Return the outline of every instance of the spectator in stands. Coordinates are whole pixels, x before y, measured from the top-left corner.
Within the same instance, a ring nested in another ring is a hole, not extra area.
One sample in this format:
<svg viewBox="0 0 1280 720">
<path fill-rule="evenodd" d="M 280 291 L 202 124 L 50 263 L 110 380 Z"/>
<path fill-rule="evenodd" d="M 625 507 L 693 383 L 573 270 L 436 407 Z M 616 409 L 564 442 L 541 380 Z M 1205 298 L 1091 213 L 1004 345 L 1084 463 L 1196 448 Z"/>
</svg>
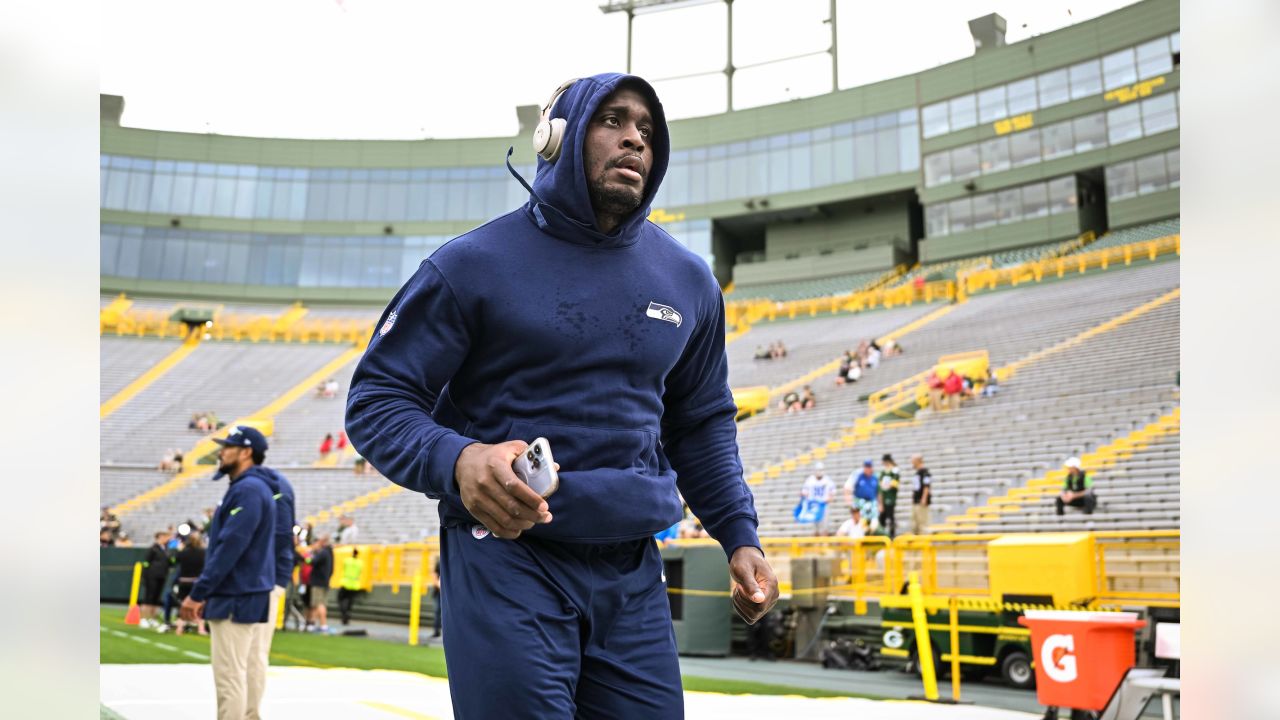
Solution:
<svg viewBox="0 0 1280 720">
<path fill-rule="evenodd" d="M 901 479 L 900 471 L 891 454 L 886 453 L 882 457 L 882 469 L 879 475 L 878 511 L 881 526 L 890 539 L 896 536 L 896 502 Z"/>
<path fill-rule="evenodd" d="M 339 520 L 339 526 L 336 532 L 334 540 L 334 545 L 347 545 L 356 544 L 358 540 L 359 529 L 356 525 L 353 517 L 343 514 Z"/>
<path fill-rule="evenodd" d="M 805 385 L 800 400 L 800 410 L 807 410 L 816 407 L 816 396 L 809 385 Z"/>
<path fill-rule="evenodd" d="M 142 584 L 142 599 L 140 604 L 141 616 L 140 626 L 149 629 L 157 629 L 161 624 L 155 619 L 161 605 L 165 579 L 170 567 L 170 555 L 166 547 L 171 535 L 166 531 L 159 531 L 154 534 L 154 541 L 147 553 L 143 562 Z"/>
<path fill-rule="evenodd" d="M 1065 506 L 1081 507 L 1086 515 L 1091 515 L 1096 507 L 1097 499 L 1093 489 L 1094 483 L 1092 475 L 1082 469 L 1081 460 L 1077 457 L 1070 457 L 1064 464 L 1067 474 L 1064 480 L 1063 490 L 1055 500 L 1056 512 L 1058 516 L 1064 516 Z"/>
<path fill-rule="evenodd" d="M 171 448 L 166 450 L 158 465 L 158 469 L 163 472 L 174 472 L 174 456 L 176 451 Z"/>
<path fill-rule="evenodd" d="M 126 532 L 120 531 L 116 536 L 115 547 L 132 547 L 133 544 L 131 539 Z"/>
<path fill-rule="evenodd" d="M 338 595 L 339 608 L 342 626 L 349 626 L 354 602 L 363 591 L 364 560 L 360 556 L 359 550 L 353 547 L 351 555 L 344 560 L 343 565 L 341 585 Z"/>
<path fill-rule="evenodd" d="M 779 405 L 780 410 L 783 410 L 788 413 L 798 412 L 801 408 L 801 396 L 793 390 L 786 393 Z"/>
<path fill-rule="evenodd" d="M 335 450 L 341 453 L 343 451 L 347 448 L 349 442 L 348 437 L 345 431 L 339 431 L 336 437 Z"/>
<path fill-rule="evenodd" d="M 843 385 L 849 381 L 848 376 L 849 371 L 853 364 L 853 359 L 851 351 L 846 350 L 841 358 L 835 381 L 836 386 Z"/>
<path fill-rule="evenodd" d="M 317 539 L 312 549 L 310 560 L 311 572 L 308 584 L 309 611 L 308 626 L 321 633 L 328 633 L 326 601 L 334 567 L 334 558 L 328 535 L 321 535 Z"/>
<path fill-rule="evenodd" d="M 885 340 L 883 351 L 883 357 L 886 359 L 897 356 L 902 354 L 903 350 L 902 346 L 893 338 L 889 338 Z"/>
<path fill-rule="evenodd" d="M 115 538 L 110 530 L 102 529 L 100 532 L 100 547 L 110 547 L 115 545 Z"/>
<path fill-rule="evenodd" d="M 929 405 L 932 411 L 940 411 L 942 407 L 944 381 L 938 375 L 935 369 L 930 371 L 925 380 L 929 396 Z"/>
<path fill-rule="evenodd" d="M 868 343 L 866 362 L 867 369 L 872 369 L 877 367 L 881 360 L 882 352 L 880 345 L 874 340 Z"/>
<path fill-rule="evenodd" d="M 200 430 L 204 421 L 202 413 L 194 413 L 188 425 L 188 429 L 193 430 Z"/>
<path fill-rule="evenodd" d="M 860 341 L 855 353 L 855 358 L 860 369 L 865 370 L 867 369 L 867 361 L 869 350 L 869 342 L 865 339 Z"/>
<path fill-rule="evenodd" d="M 992 370 L 989 367 L 986 372 L 986 377 L 985 382 L 982 387 L 981 394 L 984 397 L 993 397 L 998 391 L 998 379 Z"/>
<path fill-rule="evenodd" d="M 845 498 L 850 505 L 858 507 L 862 516 L 871 528 L 875 528 L 879 521 L 879 509 L 878 505 L 879 483 L 874 471 L 874 461 L 868 457 L 863 463 L 860 471 L 851 472 L 844 486 Z"/>
<path fill-rule="evenodd" d="M 773 358 L 772 349 L 772 345 L 768 346 L 760 345 L 756 349 L 753 355 L 753 360 L 767 360 Z"/>
<path fill-rule="evenodd" d="M 326 458 L 333 449 L 334 443 L 334 439 L 332 433 L 327 433 L 319 447 L 319 454 L 321 459 Z"/>
<path fill-rule="evenodd" d="M 556 141 L 540 158 L 526 209 L 506 214 L 435 250 L 389 305 L 352 379 L 346 427 L 355 446 L 395 483 L 439 499 L 451 632 L 445 643 L 454 710 L 461 717 L 508 717 L 518 702 L 521 717 L 568 717 L 578 712 L 611 717 L 676 717 L 684 713 L 678 660 L 669 622 L 670 603 L 658 582 L 663 560 L 651 537 L 679 515 L 676 485 L 728 555 L 732 607 L 749 624 L 757 621 L 777 599 L 776 579 L 760 549 L 750 491 L 744 481 L 734 436 L 735 408 L 727 381 L 721 294 L 705 262 L 665 237 L 645 219 L 669 160 L 670 137 L 655 92 L 640 78 L 606 73 L 565 84 L 545 107 L 539 138 L 556 115 Z M 511 462 L 542 427 L 566 472 L 549 504 L 513 475 Z M 648 310 L 620 302 L 592 301 L 643 286 Z M 577 334 L 575 343 L 537 343 L 546 332 Z M 643 427 L 655 431 L 658 441 L 638 444 L 628 439 Z M 555 284 L 511 282 L 521 275 L 556 277 Z M 555 299 L 556 288 L 575 288 L 580 296 Z M 515 334 L 474 332 L 502 324 Z M 626 503 L 610 488 L 627 488 Z M 564 613 L 567 602 L 583 613 Z"/>
<path fill-rule="evenodd" d="M 929 506 L 931 502 L 931 486 L 932 480 L 930 472 L 924 463 L 923 455 L 916 454 L 910 459 L 916 474 L 912 494 L 912 533 L 917 535 L 926 533 L 929 520 Z"/>
<path fill-rule="evenodd" d="M 173 472 L 180 472 L 183 470 L 184 456 L 180 450 L 175 449 L 172 462 L 173 462 Z"/>
<path fill-rule="evenodd" d="M 953 410 L 959 407 L 964 387 L 963 378 L 952 368 L 943 383 L 943 392 L 946 397 L 946 408 Z"/>
<path fill-rule="evenodd" d="M 867 533 L 867 529 L 863 521 L 859 507 L 855 505 L 850 507 L 850 518 L 844 521 L 837 531 L 837 536 L 858 539 L 865 537 Z"/>
<path fill-rule="evenodd" d="M 785 344 L 779 339 L 772 347 L 771 355 L 775 359 L 781 359 L 787 357 L 787 350 Z"/>
<path fill-rule="evenodd" d="M 109 532 L 113 540 L 116 540 L 121 530 L 120 520 L 112 513 L 111 514 L 109 507 L 105 506 L 101 509 L 100 518 L 100 530 L 104 530 Z"/>
<path fill-rule="evenodd" d="M 206 553 L 203 539 L 199 531 L 192 531 L 187 537 L 176 558 L 178 570 L 178 575 L 176 583 L 176 595 L 179 602 L 186 599 L 190 594 L 192 588 L 203 571 Z M 180 635 L 184 634 L 188 622 L 179 618 L 175 628 L 175 634 Z M 200 635 L 208 635 L 203 622 L 195 624 Z"/>
<path fill-rule="evenodd" d="M 814 526 L 814 534 L 819 535 L 829 535 L 826 512 L 829 502 L 833 499 L 835 491 L 835 485 L 833 480 L 825 474 L 825 465 L 821 462 L 814 462 L 814 472 L 807 477 L 803 484 L 800 494 L 800 501 L 801 511 L 797 519 L 802 522 L 812 522 Z"/>
<path fill-rule="evenodd" d="M 353 469 L 353 473 L 357 475 L 362 475 L 366 473 L 368 466 L 367 460 L 358 453 L 356 453 L 354 457 Z"/>
</svg>

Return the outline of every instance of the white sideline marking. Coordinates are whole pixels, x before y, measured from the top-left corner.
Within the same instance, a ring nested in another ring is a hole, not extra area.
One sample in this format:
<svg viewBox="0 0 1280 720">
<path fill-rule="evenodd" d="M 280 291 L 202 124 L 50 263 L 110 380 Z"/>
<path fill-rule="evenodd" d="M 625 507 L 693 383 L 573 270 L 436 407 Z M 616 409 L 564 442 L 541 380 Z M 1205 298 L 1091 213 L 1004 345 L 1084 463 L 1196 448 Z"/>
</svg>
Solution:
<svg viewBox="0 0 1280 720">
<path fill-rule="evenodd" d="M 158 648 L 174 652 L 179 652 L 179 649 L 173 646 L 153 641 L 153 644 Z"/>
<path fill-rule="evenodd" d="M 209 660 L 209 656 L 187 650 L 183 650 L 182 653 L 183 654 L 190 657 L 201 660 Z"/>
<path fill-rule="evenodd" d="M 112 634 L 118 637 L 126 638 L 131 636 L 127 633 L 116 630 L 109 630 Z"/>
<path fill-rule="evenodd" d="M 261 708 L 265 717 L 303 717 L 313 720 L 391 720 L 394 714 L 410 718 L 453 717 L 447 681 L 410 672 L 286 666 L 271 668 Z M 817 698 L 685 692 L 686 717 L 702 720 L 738 720 L 744 717 L 802 717 L 808 720 L 839 720 L 852 717 L 865 717 L 880 720 L 1039 720 L 1041 715 L 977 706 L 949 706 L 907 701 L 875 701 L 858 698 Z M 172 720 L 176 718 L 212 718 L 216 713 L 216 696 L 208 667 L 194 664 L 100 665 L 100 704 L 132 720 Z"/>
</svg>

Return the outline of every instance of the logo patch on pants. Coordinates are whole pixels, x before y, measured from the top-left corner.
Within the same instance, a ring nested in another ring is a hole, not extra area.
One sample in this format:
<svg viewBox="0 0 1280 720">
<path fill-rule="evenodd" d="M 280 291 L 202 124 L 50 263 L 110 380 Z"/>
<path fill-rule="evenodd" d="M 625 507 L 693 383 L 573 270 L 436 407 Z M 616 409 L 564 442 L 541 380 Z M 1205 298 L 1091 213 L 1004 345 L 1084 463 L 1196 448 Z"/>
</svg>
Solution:
<svg viewBox="0 0 1280 720">
<path fill-rule="evenodd" d="M 682 323 L 682 315 L 672 307 L 651 301 L 646 311 L 648 317 L 666 321 L 675 324 L 678 328 Z"/>
<path fill-rule="evenodd" d="M 488 536 L 490 533 L 489 529 L 482 525 L 474 525 L 471 530 L 471 533 L 475 539 L 480 540 Z"/>
</svg>

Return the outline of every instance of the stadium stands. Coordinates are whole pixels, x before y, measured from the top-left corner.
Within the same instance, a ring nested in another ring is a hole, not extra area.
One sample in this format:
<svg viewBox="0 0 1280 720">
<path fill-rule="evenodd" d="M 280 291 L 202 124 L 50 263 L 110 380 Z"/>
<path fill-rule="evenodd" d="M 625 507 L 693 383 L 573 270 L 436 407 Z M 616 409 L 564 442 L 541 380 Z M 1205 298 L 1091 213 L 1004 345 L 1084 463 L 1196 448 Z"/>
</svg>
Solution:
<svg viewBox="0 0 1280 720">
<path fill-rule="evenodd" d="M 209 481 L 212 471 L 210 466 L 210 474 L 195 478 L 179 489 L 149 504 L 121 516 L 122 525 L 131 536 L 141 538 L 168 525 L 191 519 L 199 519 L 202 509 L 216 506 L 227 489 L 227 481 Z M 281 470 L 294 486 L 296 501 L 296 515 L 300 521 L 309 514 L 319 512 L 346 500 L 385 486 L 388 481 L 373 471 L 363 475 L 354 475 L 350 469 L 285 468 Z"/>
<path fill-rule="evenodd" d="M 182 342 L 178 339 L 162 339 L 154 338 L 134 339 L 103 336 L 100 345 L 100 403 L 112 398 L 140 375 L 179 347 Z"/>
<path fill-rule="evenodd" d="M 769 299 L 777 301 L 808 299 L 852 292 L 863 289 L 885 275 L 887 271 L 874 271 L 847 274 L 821 278 L 748 285 L 737 285 L 726 297 L 726 301 L 734 301 L 756 299 Z"/>
<path fill-rule="evenodd" d="M 935 477 L 934 523 L 979 505 L 1058 466 L 1066 456 L 1092 450 L 1173 409 L 1177 402 L 1173 379 L 1178 367 L 1178 307 L 1176 299 L 1115 329 L 1026 366 L 1001 387 L 998 397 L 973 402 L 957 412 L 925 414 L 825 457 L 827 471 L 840 484 L 862 459 L 892 452 L 906 471 L 910 454 L 922 452 Z M 822 373 L 810 381 L 818 396 L 817 408 L 790 416 L 772 409 L 739 425 L 739 443 L 747 476 L 774 467 L 775 475 L 753 486 L 764 535 L 805 534 L 812 529 L 794 524 L 790 514 L 809 463 L 777 472 L 778 465 L 845 435 L 868 410 L 865 395 L 928 369 L 942 354 L 987 349 L 995 369 L 1059 343 L 1178 287 L 1178 261 L 1080 275 L 1072 280 L 974 296 L 903 338 L 904 355 L 887 359 L 855 385 L 834 386 L 834 373 Z M 102 502 L 113 505 L 171 479 L 152 468 L 167 447 L 187 448 L 198 436 L 185 428 L 193 411 L 214 410 L 227 423 L 260 407 L 347 350 L 339 345 L 204 342 L 193 355 L 102 422 Z M 947 306 L 921 304 L 893 309 L 759 324 L 728 346 L 731 385 L 780 387 L 826 365 L 863 339 L 880 337 Z M 1057 519 L 1050 495 L 1016 512 L 964 526 L 965 530 L 1114 529 L 1178 527 L 1176 433 L 1098 474 L 1100 506 L 1091 517 L 1072 511 Z M 332 373 L 339 383 L 339 398 L 323 399 L 310 390 L 277 415 L 270 464 L 283 468 L 298 487 L 300 519 L 387 486 L 378 474 L 354 475 L 349 467 L 313 468 L 320 438 L 341 429 L 345 395 L 355 361 Z M 436 532 L 435 503 L 416 493 L 397 492 L 355 510 L 364 541 L 416 541 Z M 132 534 L 194 515 L 220 497 L 224 485 L 197 480 L 121 517 Z M 177 345 L 177 341 L 107 336 L 102 337 L 103 394 L 128 382 Z M 786 359 L 752 360 L 756 347 L 781 340 L 789 351 Z M 959 262 L 917 268 L 916 274 L 955 273 Z M 909 503 L 899 503 L 899 530 L 909 527 Z M 828 510 L 836 521 L 848 513 L 841 498 Z M 255 310 L 278 315 L 284 308 L 263 306 Z M 326 517 L 319 529 L 332 529 L 333 519 Z"/>
<path fill-rule="evenodd" d="M 931 416 L 916 425 L 892 429 L 864 444 L 826 457 L 827 472 L 841 481 L 864 458 L 892 452 L 902 465 L 912 453 L 923 452 L 938 482 L 935 518 L 985 499 L 987 495 L 1053 467 L 1085 444 L 1105 442 L 1109 433 L 1172 407 L 1173 380 L 1177 369 L 1177 303 L 1171 303 L 1113 333 L 1104 334 L 1020 372 L 994 399 L 980 401 L 959 411 Z M 987 348 L 995 367 L 1058 343 L 1177 286 L 1178 263 L 1162 264 L 974 298 L 904 342 L 908 352 L 865 377 L 871 387 L 829 387 L 816 410 L 795 415 L 764 414 L 741 424 L 740 445 L 747 473 L 816 448 L 847 431 L 854 419 L 866 414 L 866 402 L 857 398 L 928 368 L 942 353 Z M 763 531 L 770 534 L 789 534 L 808 531 L 792 523 L 791 512 L 809 467 L 799 467 L 755 487 Z M 1119 340 L 1141 330 L 1138 341 Z M 1145 376 L 1134 360 L 1144 356 Z M 845 511 L 842 505 L 831 510 L 841 516 Z M 1141 343 L 1158 343 L 1148 352 Z M 750 344 L 751 333 L 738 342 Z"/>
<path fill-rule="evenodd" d="M 1139 242 L 1180 234 L 1180 217 L 1123 229 L 1107 233 L 1097 240 L 1077 250 L 1076 253 L 1089 252 Z"/>
<path fill-rule="evenodd" d="M 259 345 L 205 342 L 196 351 L 102 422 L 100 432 L 100 456 L 103 463 L 156 463 L 167 448 L 188 449 L 200 436 L 186 426 L 195 412 L 213 411 L 221 421 L 229 423 L 260 408 L 348 349 L 337 345 L 267 344 Z M 103 345 L 103 353 L 132 346 Z M 121 343 L 153 343 L 147 339 L 129 340 L 120 339 Z"/>
</svg>

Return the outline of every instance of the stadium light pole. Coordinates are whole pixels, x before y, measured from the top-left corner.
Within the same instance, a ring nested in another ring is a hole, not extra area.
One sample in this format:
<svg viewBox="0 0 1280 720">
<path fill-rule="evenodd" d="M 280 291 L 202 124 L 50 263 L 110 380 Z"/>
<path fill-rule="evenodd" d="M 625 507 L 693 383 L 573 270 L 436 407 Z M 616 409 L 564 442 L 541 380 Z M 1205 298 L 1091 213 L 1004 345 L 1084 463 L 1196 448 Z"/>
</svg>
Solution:
<svg viewBox="0 0 1280 720">
<path fill-rule="evenodd" d="M 661 78 L 652 78 L 653 82 L 684 79 L 703 76 L 722 71 L 726 78 L 727 94 L 727 111 L 734 110 L 733 95 L 734 77 L 738 69 L 746 69 L 826 53 L 830 53 L 832 60 L 832 92 L 838 90 L 838 69 L 836 9 L 837 0 L 829 0 L 830 17 L 822 22 L 831 24 L 831 45 L 829 49 L 804 53 L 787 57 L 777 58 L 740 67 L 733 63 L 733 0 L 610 0 L 599 7 L 602 13 L 626 12 L 627 18 L 627 50 L 626 69 L 628 74 L 632 73 L 633 37 L 634 18 L 637 13 L 656 12 L 719 2 L 724 2 L 726 9 L 727 55 L 723 70 L 700 72 Z"/>
</svg>

